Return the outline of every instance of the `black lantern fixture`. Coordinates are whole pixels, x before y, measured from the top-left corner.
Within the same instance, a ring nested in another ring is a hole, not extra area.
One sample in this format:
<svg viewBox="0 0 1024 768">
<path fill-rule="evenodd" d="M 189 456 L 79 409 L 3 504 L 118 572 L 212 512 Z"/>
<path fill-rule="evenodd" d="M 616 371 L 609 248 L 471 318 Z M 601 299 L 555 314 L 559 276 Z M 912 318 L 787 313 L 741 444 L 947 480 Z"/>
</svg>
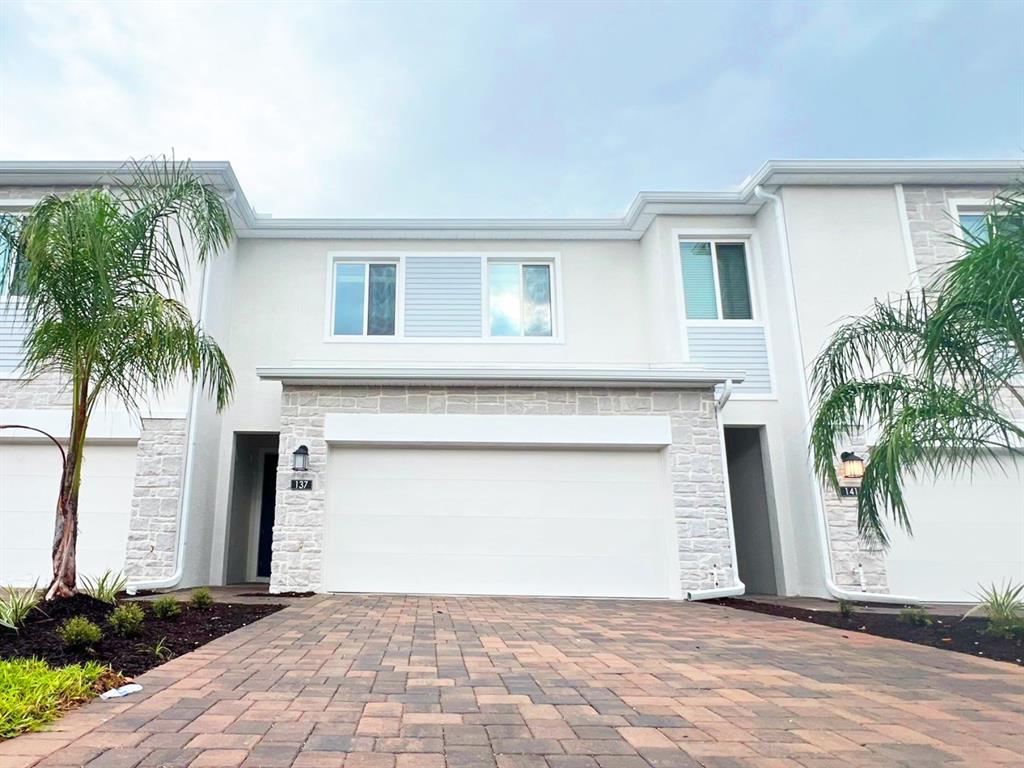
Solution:
<svg viewBox="0 0 1024 768">
<path fill-rule="evenodd" d="M 293 471 L 302 472 L 308 471 L 309 465 L 309 452 L 306 445 L 300 445 L 293 453 Z"/>
<path fill-rule="evenodd" d="M 863 477 L 865 468 L 864 459 L 852 452 L 843 452 L 840 456 L 842 464 L 842 474 L 844 478 L 851 479 L 859 479 Z"/>
</svg>

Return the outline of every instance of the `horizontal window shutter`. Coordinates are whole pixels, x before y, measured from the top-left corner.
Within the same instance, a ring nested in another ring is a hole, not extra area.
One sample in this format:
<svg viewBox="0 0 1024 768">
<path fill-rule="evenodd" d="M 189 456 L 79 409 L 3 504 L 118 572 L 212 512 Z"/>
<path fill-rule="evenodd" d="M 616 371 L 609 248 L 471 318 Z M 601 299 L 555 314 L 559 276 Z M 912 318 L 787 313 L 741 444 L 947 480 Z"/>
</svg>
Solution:
<svg viewBox="0 0 1024 768">
<path fill-rule="evenodd" d="M 449 256 L 408 256 L 405 265 L 404 306 L 405 337 L 417 338 L 482 337 L 482 297 L 481 260 L 477 257 Z"/>
</svg>

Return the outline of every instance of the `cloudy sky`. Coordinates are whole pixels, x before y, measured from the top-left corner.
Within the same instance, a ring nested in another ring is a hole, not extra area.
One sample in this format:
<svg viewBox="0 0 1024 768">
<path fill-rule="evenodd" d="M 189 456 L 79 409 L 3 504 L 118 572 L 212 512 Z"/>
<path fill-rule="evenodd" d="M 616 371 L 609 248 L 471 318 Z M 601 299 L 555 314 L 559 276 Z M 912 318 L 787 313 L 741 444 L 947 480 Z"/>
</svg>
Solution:
<svg viewBox="0 0 1024 768">
<path fill-rule="evenodd" d="M 182 158 L 230 160 L 256 210 L 282 216 L 602 216 L 622 213 L 637 190 L 732 188 L 768 158 L 861 157 L 1022 157 L 1024 153 L 1024 6 L 1023 2 L 695 3 L 273 3 L 22 3 L 0 0 L 0 159 L 120 159 L 173 151 Z"/>
</svg>

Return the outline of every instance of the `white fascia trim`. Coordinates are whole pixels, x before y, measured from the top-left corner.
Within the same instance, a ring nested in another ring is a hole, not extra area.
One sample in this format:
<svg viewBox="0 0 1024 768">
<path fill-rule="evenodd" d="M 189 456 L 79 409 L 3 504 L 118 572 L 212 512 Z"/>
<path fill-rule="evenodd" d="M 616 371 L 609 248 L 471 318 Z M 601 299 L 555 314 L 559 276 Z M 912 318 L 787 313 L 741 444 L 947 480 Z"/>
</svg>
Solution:
<svg viewBox="0 0 1024 768">
<path fill-rule="evenodd" d="M 599 219 L 395 219 L 275 218 L 257 215 L 246 199 L 230 163 L 193 161 L 192 168 L 223 191 L 231 192 L 238 237 L 267 238 L 463 240 L 472 239 L 501 240 L 639 240 L 657 215 L 734 214 L 755 214 L 764 202 L 753 192 L 759 186 L 771 188 L 786 185 L 822 185 L 827 186 L 916 184 L 1007 185 L 1024 174 L 1024 162 L 1020 159 L 982 160 L 916 160 L 882 159 L 874 160 L 770 160 L 735 189 L 722 191 L 639 192 L 623 217 Z M 101 177 L 120 179 L 131 178 L 124 162 L 74 162 L 0 161 L 0 186 L 95 185 Z"/>
<path fill-rule="evenodd" d="M 569 448 L 658 450 L 672 444 L 671 423 L 669 415 L 473 415 L 451 414 L 355 414 L 329 413 L 325 415 L 324 436 L 327 443 L 343 445 L 552 448 Z"/>
<path fill-rule="evenodd" d="M 0 424 L 18 424 L 43 430 L 59 440 L 67 440 L 70 436 L 71 409 L 0 409 Z M 135 442 L 140 438 L 141 431 L 137 421 L 127 411 L 98 411 L 91 416 L 86 439 L 90 442 Z M 0 442 L 16 441 L 21 442 L 47 439 L 33 431 L 13 429 L 0 430 Z"/>
<path fill-rule="evenodd" d="M 559 367 L 480 365 L 423 366 L 374 364 L 352 364 L 354 365 L 258 367 L 256 373 L 260 379 L 303 385 L 396 385 L 485 386 L 634 387 L 641 386 L 655 388 L 709 388 L 729 380 L 736 382 L 743 381 L 743 374 L 737 371 L 721 371 L 705 369 L 696 366 L 684 368 L 563 366 Z"/>
</svg>

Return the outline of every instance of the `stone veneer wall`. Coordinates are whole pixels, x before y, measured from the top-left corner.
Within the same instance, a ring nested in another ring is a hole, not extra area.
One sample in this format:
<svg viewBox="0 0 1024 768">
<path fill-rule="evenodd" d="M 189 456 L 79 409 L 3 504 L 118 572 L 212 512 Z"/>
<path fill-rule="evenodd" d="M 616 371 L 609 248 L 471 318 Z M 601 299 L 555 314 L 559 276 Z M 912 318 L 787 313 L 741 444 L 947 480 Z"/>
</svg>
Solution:
<svg viewBox="0 0 1024 768">
<path fill-rule="evenodd" d="M 159 579 L 168 577 L 174 572 L 186 445 L 186 419 L 182 418 L 143 419 L 143 429 L 137 445 L 135 480 L 131 508 L 126 554 L 125 573 L 131 581 Z"/>
<path fill-rule="evenodd" d="M 913 250 L 922 284 L 926 284 L 941 270 L 942 266 L 956 260 L 960 254 L 957 246 L 950 242 L 950 238 L 960 233 L 957 224 L 951 217 L 952 208 L 949 202 L 954 199 L 967 199 L 990 200 L 1001 191 L 990 187 L 905 186 L 904 191 L 907 218 Z"/>
<path fill-rule="evenodd" d="M 667 414 L 671 418 L 673 443 L 669 448 L 672 493 L 677 525 L 681 580 L 684 591 L 732 585 L 734 580 L 719 434 L 712 392 L 575 388 L 372 387 L 309 387 L 284 385 L 282 395 L 280 455 L 287 458 L 279 463 L 271 584 L 271 591 L 323 590 L 323 538 L 328 448 L 323 436 L 325 413 L 598 414 Z M 310 449 L 310 471 L 303 476 L 313 479 L 313 491 L 289 491 L 292 452 L 302 443 Z"/>
<path fill-rule="evenodd" d="M 885 554 L 881 548 L 863 540 L 858 534 L 858 505 L 856 497 L 841 497 L 829 486 L 824 492 L 825 513 L 834 580 L 841 587 L 848 590 L 884 593 L 888 593 L 887 572 Z M 859 455 L 865 455 L 858 450 Z"/>
<path fill-rule="evenodd" d="M 0 379 L 0 409 L 30 409 L 49 410 L 70 409 L 73 403 L 70 389 L 57 375 L 49 374 L 31 380 L 4 378 Z"/>
</svg>

